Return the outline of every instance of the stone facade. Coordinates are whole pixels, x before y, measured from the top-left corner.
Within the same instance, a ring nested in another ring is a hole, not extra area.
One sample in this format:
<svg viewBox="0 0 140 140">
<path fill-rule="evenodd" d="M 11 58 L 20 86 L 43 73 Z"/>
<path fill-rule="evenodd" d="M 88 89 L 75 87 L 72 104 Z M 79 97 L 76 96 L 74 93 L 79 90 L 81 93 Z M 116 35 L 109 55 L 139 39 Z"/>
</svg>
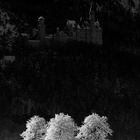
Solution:
<svg viewBox="0 0 140 140">
<path fill-rule="evenodd" d="M 42 17 L 40 17 L 38 21 L 39 21 L 39 38 L 38 42 L 39 41 L 41 45 L 45 43 L 46 45 L 50 45 L 50 42 L 55 41 L 53 42 L 57 41 L 65 43 L 69 41 L 73 41 L 73 40 L 77 41 L 81 41 L 85 42 L 90 43 L 101 45 L 103 44 L 102 35 L 102 29 L 98 21 L 95 21 L 94 14 L 90 16 L 90 22 L 88 23 L 87 21 L 86 27 L 81 27 L 73 20 L 68 20 L 66 24 L 67 31 L 60 31 L 59 27 L 56 28 L 56 34 L 52 35 L 46 35 L 45 28 L 45 19 Z M 29 40 L 29 42 L 32 46 L 36 46 L 34 42 L 37 42 L 34 40 Z"/>
</svg>

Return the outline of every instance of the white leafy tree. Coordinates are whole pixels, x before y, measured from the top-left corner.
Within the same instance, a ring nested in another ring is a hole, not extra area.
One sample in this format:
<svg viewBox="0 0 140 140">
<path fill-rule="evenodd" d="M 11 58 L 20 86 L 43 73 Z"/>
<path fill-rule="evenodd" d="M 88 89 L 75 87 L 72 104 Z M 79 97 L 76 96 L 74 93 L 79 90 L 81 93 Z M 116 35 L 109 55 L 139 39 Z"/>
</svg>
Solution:
<svg viewBox="0 0 140 140">
<path fill-rule="evenodd" d="M 75 124 L 73 120 L 69 115 L 65 115 L 62 113 L 58 114 L 56 114 L 54 119 L 53 117 L 48 124 L 48 126 L 46 134 L 45 140 L 74 140 L 75 138 L 75 131 L 77 130 L 77 126 Z"/>
<path fill-rule="evenodd" d="M 11 23 L 11 21 L 10 17 L 7 12 L 3 10 L 0 8 L 0 47 L 5 47 L 9 48 L 7 47 L 11 48 L 14 42 L 14 40 L 17 36 L 18 35 L 17 30 L 15 25 Z"/>
<path fill-rule="evenodd" d="M 41 117 L 37 116 L 33 116 L 28 122 L 27 120 L 26 129 L 27 127 L 26 131 L 23 132 L 20 136 L 25 140 L 44 140 L 47 126 L 45 119 Z"/>
<path fill-rule="evenodd" d="M 110 135 L 112 135 L 112 131 L 113 132 L 111 128 L 110 130 L 110 127 L 107 121 L 107 117 L 101 117 L 97 114 L 93 114 L 95 113 L 92 114 L 85 118 L 83 125 L 79 128 L 79 132 L 77 136 L 76 137 L 76 138 L 84 140 L 107 140 L 107 136 Z"/>
</svg>

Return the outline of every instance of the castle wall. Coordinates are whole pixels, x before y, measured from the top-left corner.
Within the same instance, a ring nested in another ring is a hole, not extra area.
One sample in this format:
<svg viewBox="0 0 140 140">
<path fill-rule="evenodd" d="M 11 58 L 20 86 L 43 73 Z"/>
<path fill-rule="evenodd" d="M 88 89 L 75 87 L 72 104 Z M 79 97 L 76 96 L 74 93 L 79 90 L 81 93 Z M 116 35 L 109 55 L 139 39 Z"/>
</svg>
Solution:
<svg viewBox="0 0 140 140">
<path fill-rule="evenodd" d="M 46 37 L 45 28 L 44 20 L 45 19 L 41 18 L 39 26 L 39 32 L 40 40 L 40 44 L 44 44 L 45 43 L 46 45 L 50 45 L 50 40 L 62 42 L 67 43 L 65 42 L 74 40 L 78 41 L 82 41 L 84 42 L 91 43 L 101 45 L 103 44 L 102 35 L 102 29 L 93 22 L 90 23 L 90 27 L 86 28 L 75 29 L 73 28 L 68 34 L 63 31 L 59 31 L 59 27 L 57 31 L 57 33 L 52 37 L 54 38 L 51 38 L 47 36 Z M 36 44 L 34 43 L 36 42 L 32 41 L 33 43 L 30 45 Z"/>
</svg>

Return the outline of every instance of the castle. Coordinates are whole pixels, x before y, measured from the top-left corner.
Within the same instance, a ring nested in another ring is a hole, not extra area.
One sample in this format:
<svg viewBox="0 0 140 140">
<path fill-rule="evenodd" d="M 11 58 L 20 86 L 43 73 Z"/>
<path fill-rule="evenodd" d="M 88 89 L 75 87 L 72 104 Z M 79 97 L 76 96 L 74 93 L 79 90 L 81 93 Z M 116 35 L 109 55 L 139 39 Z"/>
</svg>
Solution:
<svg viewBox="0 0 140 140">
<path fill-rule="evenodd" d="M 65 43 L 69 41 L 77 41 L 91 43 L 101 45 L 103 44 L 102 35 L 102 28 L 100 26 L 99 21 L 95 21 L 94 14 L 91 14 L 90 20 L 89 24 L 88 22 L 85 22 L 85 26 L 84 27 L 80 27 L 79 23 L 78 25 L 74 20 L 67 20 L 66 27 L 67 30 L 60 31 L 59 27 L 57 27 L 56 32 L 56 34 L 50 35 L 46 35 L 46 31 L 45 33 L 46 28 L 45 24 L 44 20 L 45 21 L 44 17 L 39 17 L 38 21 L 39 23 L 39 40 L 29 40 L 30 45 L 34 46 L 38 46 L 40 44 L 44 44 L 51 45 L 49 44 L 53 41 L 54 43 L 55 41 Z"/>
</svg>

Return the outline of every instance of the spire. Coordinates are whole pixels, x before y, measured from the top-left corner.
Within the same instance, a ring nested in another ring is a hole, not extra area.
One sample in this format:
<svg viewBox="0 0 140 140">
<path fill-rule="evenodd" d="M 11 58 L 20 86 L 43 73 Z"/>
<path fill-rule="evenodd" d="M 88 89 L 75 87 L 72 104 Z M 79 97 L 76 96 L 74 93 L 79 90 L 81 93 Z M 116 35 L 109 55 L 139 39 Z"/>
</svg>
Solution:
<svg viewBox="0 0 140 140">
<path fill-rule="evenodd" d="M 93 2 L 91 2 L 90 5 L 89 14 L 89 18 L 92 23 L 96 22 L 95 21 L 95 13 L 93 9 Z"/>
</svg>

